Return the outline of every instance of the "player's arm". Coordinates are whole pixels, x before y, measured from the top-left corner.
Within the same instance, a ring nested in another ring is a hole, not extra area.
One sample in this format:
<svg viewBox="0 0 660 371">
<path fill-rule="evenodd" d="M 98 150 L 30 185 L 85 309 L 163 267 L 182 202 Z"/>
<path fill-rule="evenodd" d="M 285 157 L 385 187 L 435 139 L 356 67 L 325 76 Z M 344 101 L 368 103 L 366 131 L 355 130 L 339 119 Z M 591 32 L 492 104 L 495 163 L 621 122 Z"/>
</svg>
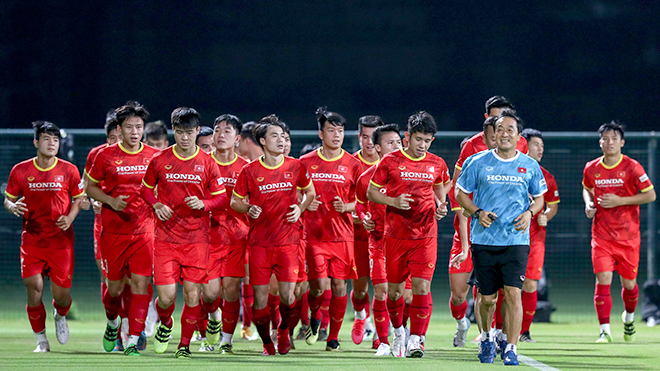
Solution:
<svg viewBox="0 0 660 371">
<path fill-rule="evenodd" d="M 594 202 L 594 194 L 592 189 L 589 189 L 585 187 L 583 190 L 582 194 L 583 196 L 583 200 L 585 204 L 585 213 L 588 218 L 593 218 L 596 212 L 596 210 Z"/>
<path fill-rule="evenodd" d="M 19 198 L 7 195 L 6 194 L 4 201 L 4 206 L 7 211 L 12 214 L 18 217 L 22 216 L 28 211 L 27 206 L 24 202 L 25 197 L 21 197 Z"/>
<path fill-rule="evenodd" d="M 462 252 L 452 257 L 449 266 L 453 266 L 456 268 L 460 268 L 460 264 L 466 260 L 468 256 L 469 243 L 468 230 L 468 218 L 463 215 L 462 209 L 458 208 L 460 209 L 455 210 L 457 217 L 459 221 L 459 235 L 461 242 Z"/>
<path fill-rule="evenodd" d="M 545 227 L 546 227 L 548 222 L 555 216 L 558 210 L 558 202 L 548 204 L 546 209 L 542 211 L 538 218 L 538 222 L 540 226 Z"/>
<path fill-rule="evenodd" d="M 480 225 L 486 228 L 490 227 L 497 217 L 495 213 L 491 211 L 485 211 L 476 206 L 469 196 L 464 190 L 457 186 L 456 191 L 456 200 L 459 204 L 467 213 L 473 217 L 477 217 Z"/>
<path fill-rule="evenodd" d="M 448 181 L 447 183 L 434 185 L 433 189 L 437 207 L 434 214 L 435 218 L 439 220 L 443 218 L 448 214 L 446 196 L 447 189 L 451 189 L 451 183 Z"/>
<path fill-rule="evenodd" d="M 542 194 L 533 198 L 533 202 L 528 209 L 519 215 L 514 220 L 514 225 L 516 230 L 521 231 L 526 231 L 532 218 L 544 207 L 544 200 Z"/>
<path fill-rule="evenodd" d="M 67 215 L 62 215 L 57 219 L 56 224 L 59 228 L 65 231 L 70 227 L 82 208 L 82 202 L 85 194 L 82 194 L 78 197 L 74 198 L 74 200 L 70 210 Z"/>
<path fill-rule="evenodd" d="M 355 201 L 348 203 L 344 203 L 340 196 L 335 196 L 334 200 L 332 204 L 335 210 L 340 213 L 345 213 L 354 212 L 355 210 Z"/>
<path fill-rule="evenodd" d="M 597 200 L 600 205 L 604 208 L 612 208 L 620 206 L 633 205 L 641 205 L 656 201 L 656 197 L 655 190 L 652 188 L 645 192 L 641 192 L 635 195 L 622 197 L 618 196 L 614 194 L 604 194 L 600 196 Z"/>
<path fill-rule="evenodd" d="M 88 196 L 95 200 L 108 205 L 117 211 L 121 211 L 125 209 L 127 205 L 127 201 L 124 200 L 130 197 L 127 195 L 118 195 L 117 197 L 113 197 L 105 193 L 98 185 L 99 182 L 90 177 L 89 173 L 87 176 L 88 180 L 85 190 Z"/>
<path fill-rule="evenodd" d="M 230 203 L 230 207 L 236 211 L 240 213 L 248 213 L 249 216 L 254 219 L 257 219 L 261 213 L 262 209 L 258 206 L 250 204 L 244 201 L 245 197 L 240 197 L 234 190 Z"/>
<path fill-rule="evenodd" d="M 411 194 L 404 193 L 396 197 L 390 197 L 380 192 L 380 188 L 383 186 L 376 185 L 372 180 L 368 186 L 367 193 L 367 198 L 371 201 L 380 204 L 397 208 L 397 209 L 408 210 L 411 208 L 409 204 L 415 200 L 411 198 Z"/>
<path fill-rule="evenodd" d="M 299 205 L 298 203 L 290 205 L 292 211 L 286 214 L 287 221 L 291 223 L 296 223 L 298 220 L 302 212 L 311 204 L 314 199 L 316 195 L 315 190 L 313 183 L 310 181 L 309 185 L 305 188 L 301 190 L 302 194 L 302 201 Z"/>
</svg>

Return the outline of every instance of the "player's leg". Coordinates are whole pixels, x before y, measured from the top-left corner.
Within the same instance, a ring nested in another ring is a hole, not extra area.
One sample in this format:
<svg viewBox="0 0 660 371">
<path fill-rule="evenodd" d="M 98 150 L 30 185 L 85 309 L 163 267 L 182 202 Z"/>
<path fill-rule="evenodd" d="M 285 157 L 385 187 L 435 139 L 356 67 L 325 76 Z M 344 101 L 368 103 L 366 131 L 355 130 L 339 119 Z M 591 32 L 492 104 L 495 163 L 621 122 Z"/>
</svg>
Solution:
<svg viewBox="0 0 660 371">
<path fill-rule="evenodd" d="M 351 301 L 355 314 L 355 318 L 352 330 L 352 339 L 355 344 L 360 344 L 364 338 L 366 321 L 369 314 L 368 310 L 369 298 L 368 288 L 369 288 L 369 275 L 365 275 L 353 280 L 352 281 Z"/>
<path fill-rule="evenodd" d="M 220 350 L 222 354 L 233 354 L 232 346 L 233 336 L 235 330 L 238 323 L 241 303 L 239 297 L 241 282 L 241 277 L 224 277 L 222 280 L 224 298 L 224 302 L 222 314 L 222 338 L 220 344 Z"/>
<path fill-rule="evenodd" d="M 537 290 L 538 280 L 531 279 L 526 276 L 523 286 L 522 300 L 523 314 L 521 332 L 519 340 L 522 342 L 537 342 L 531 338 L 530 331 L 530 327 L 535 314 L 538 298 L 538 294 Z"/>
<path fill-rule="evenodd" d="M 499 266 L 498 256 L 490 251 L 491 247 L 477 244 L 472 244 L 473 262 L 475 274 L 481 296 L 479 307 L 482 329 L 479 350 L 479 358 L 482 363 L 493 363 L 496 354 L 494 340 L 494 335 L 491 329 L 492 320 L 495 311 L 498 298 L 498 290 L 503 286 Z"/>
<path fill-rule="evenodd" d="M 280 313 L 280 322 L 277 329 L 277 334 L 278 352 L 281 354 L 288 354 L 290 347 L 290 341 L 289 328 L 295 313 L 297 303 L 295 295 L 296 282 L 288 282 L 278 281 L 278 288 L 280 299 L 279 311 Z"/>
<path fill-rule="evenodd" d="M 272 274 L 270 280 L 269 284 L 268 307 L 270 315 L 271 323 L 271 337 L 275 343 L 277 339 L 277 329 L 281 319 L 279 307 L 281 302 L 278 289 L 278 281 L 274 274 Z"/>
<path fill-rule="evenodd" d="M 46 336 L 46 311 L 42 301 L 43 291 L 43 277 L 41 273 L 39 273 L 23 279 L 27 293 L 27 302 L 26 309 L 31 327 L 37 339 L 37 346 L 33 352 L 46 352 L 50 351 L 49 343 Z"/>
<path fill-rule="evenodd" d="M 453 347 L 465 347 L 467 332 L 470 326 L 470 321 L 465 316 L 467 309 L 467 294 L 468 296 L 470 286 L 467 282 L 469 278 L 470 274 L 469 272 L 459 273 L 449 274 L 450 287 L 451 293 L 449 303 L 450 308 L 453 318 L 456 320 L 457 326 L 453 342 Z"/>
<path fill-rule="evenodd" d="M 305 335 L 305 340 L 308 345 L 312 345 L 317 341 L 322 318 L 321 310 L 324 300 L 324 293 L 327 287 L 330 283 L 328 276 L 328 267 L 329 255 L 319 246 L 309 242 L 306 252 L 306 259 L 308 266 L 309 289 L 308 300 L 310 312 L 310 325 Z"/>
<path fill-rule="evenodd" d="M 270 336 L 270 313 L 268 307 L 268 297 L 269 287 L 268 280 L 259 285 L 255 278 L 254 269 L 251 264 L 252 279 L 253 283 L 252 285 L 254 292 L 254 303 L 252 308 L 253 320 L 264 347 L 264 355 L 275 355 L 275 346 Z"/>
<path fill-rule="evenodd" d="M 339 340 L 339 332 L 341 328 L 346 311 L 348 301 L 347 284 L 347 280 L 358 277 L 354 259 L 354 250 L 353 241 L 346 242 L 328 243 L 328 250 L 332 252 L 333 257 L 329 263 L 329 275 L 331 278 L 331 285 L 332 295 L 329 314 L 330 322 L 326 351 L 334 351 L 340 349 Z"/>
<path fill-rule="evenodd" d="M 241 288 L 241 302 L 243 315 L 241 327 L 241 337 L 248 340 L 255 340 L 258 336 L 257 334 L 253 334 L 251 329 L 252 319 L 252 307 L 254 302 L 253 289 L 250 284 L 249 265 L 249 249 L 245 247 L 244 266 L 245 276 L 242 281 Z"/>
<path fill-rule="evenodd" d="M 370 272 L 370 276 L 374 290 L 374 296 L 372 306 L 376 335 L 372 344 L 372 348 L 377 349 L 376 356 L 382 356 L 391 355 L 391 350 L 389 340 L 388 341 L 390 319 L 387 307 L 387 294 L 388 288 L 382 239 L 377 239 L 370 235 L 369 240 Z"/>
<path fill-rule="evenodd" d="M 503 288 L 506 310 L 504 311 L 506 327 L 508 333 L 518 335 L 521 331 L 523 311 L 522 306 L 521 295 L 524 279 L 524 275 L 527 269 L 530 249 L 529 245 L 514 245 L 508 247 L 499 257 L 500 270 L 502 277 Z M 518 365 L 517 356 L 517 350 L 518 336 L 512 336 L 508 340 L 507 345 L 501 349 L 503 361 L 505 365 Z"/>
<path fill-rule="evenodd" d="M 396 357 L 403 357 L 405 353 L 405 343 L 406 333 L 403 324 L 403 315 L 405 303 L 404 299 L 405 279 L 398 283 L 390 281 L 393 279 L 397 279 L 392 277 L 388 269 L 388 287 L 387 308 L 390 320 L 394 329 L 394 335 L 391 349 L 391 353 Z"/>
<path fill-rule="evenodd" d="M 181 336 L 176 355 L 177 358 L 187 358 L 192 355 L 189 349 L 191 340 L 200 315 L 199 314 L 201 308 L 200 301 L 203 279 L 206 274 L 205 269 L 197 268 L 184 268 L 183 293 L 184 305 L 181 316 Z M 200 270 L 204 272 L 199 274 L 194 273 L 186 274 L 185 269 L 194 270 Z M 195 275 L 201 277 L 201 280 L 195 279 Z M 194 280 L 186 279 L 186 276 Z"/>
<path fill-rule="evenodd" d="M 607 241 L 595 239 L 591 240 L 591 247 L 593 270 L 596 277 L 596 282 L 594 296 L 594 304 L 599 322 L 600 326 L 600 335 L 597 341 L 599 343 L 611 343 L 610 317 L 612 306 L 611 289 L 611 285 L 615 263 L 611 244 Z"/>
<path fill-rule="evenodd" d="M 407 264 L 412 278 L 412 299 L 410 313 L 410 336 L 407 344 L 406 353 L 407 357 L 419 358 L 424 355 L 424 351 L 422 347 L 422 337 L 425 333 L 431 314 L 431 301 L 430 294 L 431 281 L 434 273 L 437 256 L 437 241 L 434 237 L 425 239 L 405 241 L 403 245 L 408 252 Z"/>
<path fill-rule="evenodd" d="M 639 296 L 639 291 L 636 278 L 639 266 L 639 258 L 640 238 L 627 241 L 615 241 L 615 256 L 617 260 L 617 271 L 620 275 L 622 287 L 621 295 L 624 306 L 624 311 L 622 314 L 622 321 L 624 325 L 624 340 L 628 342 L 634 341 L 635 336 L 634 315 Z"/>
<path fill-rule="evenodd" d="M 129 334 L 127 343 L 125 346 L 125 354 L 130 355 L 139 355 L 137 348 L 140 338 L 145 328 L 149 305 L 151 298 L 148 294 L 148 289 L 151 284 L 151 277 L 134 273 L 131 273 L 131 284 L 132 298 L 130 306 L 128 318 L 129 322 Z"/>
<path fill-rule="evenodd" d="M 205 330 L 202 336 L 202 347 L 206 350 L 214 350 L 213 346 L 218 344 L 222 328 L 221 321 L 221 315 L 219 311 L 221 300 L 221 295 L 224 293 L 222 289 L 222 281 L 218 274 L 209 277 L 208 283 L 202 285 L 202 289 L 200 315 L 200 320 L 205 319 L 199 322 L 199 326 Z M 208 318 L 209 314 L 211 318 Z"/>
<path fill-rule="evenodd" d="M 154 277 L 158 297 L 155 302 L 155 306 L 160 320 L 160 324 L 154 337 L 154 347 L 156 353 L 164 353 L 167 349 L 173 325 L 172 313 L 174 312 L 176 299 L 176 284 L 159 284 L 158 275 L 156 268 L 154 271 Z M 153 267 L 157 267 L 155 263 Z"/>
</svg>

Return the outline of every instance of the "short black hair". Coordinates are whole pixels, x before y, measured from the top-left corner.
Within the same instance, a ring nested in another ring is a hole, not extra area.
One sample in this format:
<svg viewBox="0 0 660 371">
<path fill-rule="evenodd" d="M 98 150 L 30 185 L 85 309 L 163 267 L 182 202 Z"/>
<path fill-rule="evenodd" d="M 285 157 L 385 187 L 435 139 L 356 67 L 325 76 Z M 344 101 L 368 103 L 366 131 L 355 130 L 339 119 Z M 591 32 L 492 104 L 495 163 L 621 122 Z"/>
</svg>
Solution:
<svg viewBox="0 0 660 371">
<path fill-rule="evenodd" d="M 31 123 L 34 130 L 34 139 L 38 141 L 40 138 L 41 134 L 45 134 L 44 133 L 61 138 L 60 129 L 54 124 L 50 122 L 46 121 L 35 121 Z"/>
<path fill-rule="evenodd" d="M 529 141 L 531 138 L 536 137 L 542 140 L 543 140 L 543 137 L 541 131 L 531 128 L 527 128 L 523 130 L 521 134 L 525 139 Z"/>
<path fill-rule="evenodd" d="M 320 143 L 309 143 L 304 145 L 300 152 L 300 156 L 302 156 L 306 154 L 314 151 L 321 147 L 323 145 Z"/>
<path fill-rule="evenodd" d="M 515 110 L 511 109 L 505 109 L 507 108 L 503 109 L 501 113 L 497 118 L 496 122 L 499 121 L 504 118 L 507 117 L 511 118 L 515 120 L 517 124 L 518 133 L 521 134 L 524 128 L 522 119 L 518 116 Z"/>
<path fill-rule="evenodd" d="M 472 137 L 473 136 L 468 136 L 464 138 L 463 139 L 460 144 L 460 149 L 462 150 L 465 145 Z"/>
<path fill-rule="evenodd" d="M 366 115 L 361 117 L 360 117 L 358 121 L 358 134 L 361 133 L 362 128 L 365 127 L 375 128 L 381 126 L 385 124 L 382 119 L 382 118 L 376 115 Z"/>
<path fill-rule="evenodd" d="M 213 129 L 207 126 L 201 126 L 200 131 L 196 138 L 196 144 L 198 144 L 199 139 L 202 137 L 211 136 L 214 134 Z"/>
<path fill-rule="evenodd" d="M 494 108 L 500 108 L 504 109 L 505 108 L 514 109 L 513 105 L 506 97 L 497 95 L 491 97 L 486 101 L 485 106 L 486 112 L 484 112 L 488 115 L 490 114 L 490 110 Z"/>
<path fill-rule="evenodd" d="M 243 125 L 241 121 L 237 116 L 230 114 L 222 114 L 215 119 L 214 124 L 214 128 L 218 125 L 223 121 L 232 126 L 236 132 L 236 133 L 240 135 Z"/>
<path fill-rule="evenodd" d="M 259 145 L 264 149 L 264 145 L 261 144 L 260 141 L 261 138 L 265 138 L 268 128 L 272 126 L 276 126 L 282 128 L 283 131 L 286 132 L 286 125 L 274 114 L 265 117 L 260 120 L 258 124 L 254 127 L 253 131 L 253 135 Z"/>
<path fill-rule="evenodd" d="M 376 127 L 376 128 L 372 134 L 372 140 L 373 144 L 381 144 L 380 142 L 384 134 L 388 132 L 393 132 L 397 133 L 398 136 L 400 132 L 399 126 L 394 123 L 390 123 L 392 124 L 386 124 Z"/>
<path fill-rule="evenodd" d="M 242 127 L 240 134 L 241 138 L 249 139 L 252 142 L 257 145 L 259 145 L 258 141 L 255 138 L 253 132 L 254 128 L 257 126 L 257 122 L 252 121 L 245 123 Z"/>
<path fill-rule="evenodd" d="M 493 130 L 495 130 L 495 125 L 497 121 L 499 118 L 499 116 L 491 116 L 487 118 L 486 118 L 482 126 L 483 132 L 486 133 L 488 126 L 493 127 Z"/>
<path fill-rule="evenodd" d="M 280 122 L 285 126 L 283 128 L 284 132 L 290 136 L 290 129 L 288 125 L 283 121 Z"/>
<path fill-rule="evenodd" d="M 120 126 L 129 118 L 134 116 L 140 118 L 145 124 L 149 117 L 149 113 L 143 105 L 136 101 L 128 101 L 126 104 L 116 109 L 115 112 L 118 126 Z"/>
<path fill-rule="evenodd" d="M 145 138 L 149 138 L 153 140 L 159 140 L 167 138 L 167 128 L 165 124 L 162 120 L 157 120 L 159 121 L 150 122 L 145 125 L 144 134 Z"/>
<path fill-rule="evenodd" d="M 603 133 L 607 131 L 615 131 L 619 133 L 622 140 L 624 137 L 625 125 L 615 120 L 612 121 L 607 123 L 602 124 L 599 128 L 598 132 L 601 137 Z"/>
<path fill-rule="evenodd" d="M 184 129 L 193 129 L 199 127 L 201 119 L 200 115 L 195 109 L 187 107 L 179 107 L 172 111 L 171 120 L 172 128 L 176 127 Z"/>
<path fill-rule="evenodd" d="M 409 117 L 407 126 L 407 130 L 410 135 L 418 132 L 424 134 L 429 134 L 434 135 L 437 131 L 437 126 L 435 121 L 432 115 L 425 111 L 418 111 Z"/>
<path fill-rule="evenodd" d="M 106 118 L 104 126 L 105 132 L 106 130 L 106 135 L 109 136 L 111 131 L 117 129 L 118 129 L 118 123 L 116 114 L 115 109 L 110 109 L 106 114 Z"/>
<path fill-rule="evenodd" d="M 316 117 L 318 125 L 319 131 L 323 130 L 326 123 L 336 126 L 345 127 L 346 121 L 343 116 L 337 113 L 333 112 L 327 111 L 327 107 L 319 107 L 316 111 Z"/>
</svg>

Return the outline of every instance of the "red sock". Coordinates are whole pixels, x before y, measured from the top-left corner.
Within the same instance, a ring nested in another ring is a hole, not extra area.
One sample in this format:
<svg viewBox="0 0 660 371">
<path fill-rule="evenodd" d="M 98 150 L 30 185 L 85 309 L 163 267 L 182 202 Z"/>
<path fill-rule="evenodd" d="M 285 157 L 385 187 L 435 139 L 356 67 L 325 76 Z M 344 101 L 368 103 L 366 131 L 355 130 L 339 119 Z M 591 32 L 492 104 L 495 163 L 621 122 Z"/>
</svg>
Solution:
<svg viewBox="0 0 660 371">
<path fill-rule="evenodd" d="M 596 282 L 594 298 L 594 303 L 598 318 L 600 324 L 610 324 L 610 315 L 612 307 L 612 301 L 610 291 L 610 285 L 601 285 Z"/>
<path fill-rule="evenodd" d="M 329 289 L 324 292 L 323 296 L 324 298 L 323 303 L 320 309 L 321 309 L 322 318 L 320 328 L 327 329 L 330 322 L 330 310 L 332 297 L 332 293 L 330 289 Z"/>
<path fill-rule="evenodd" d="M 184 304 L 181 317 L 181 337 L 180 342 L 178 347 L 189 347 L 191 338 L 194 332 L 199 316 L 199 312 L 201 308 L 199 304 L 196 306 L 189 306 Z"/>
<path fill-rule="evenodd" d="M 107 284 L 103 282 L 100 284 L 101 292 L 101 298 L 103 298 L 105 294 L 105 293 L 107 290 Z"/>
<path fill-rule="evenodd" d="M 425 335 L 428 329 L 432 315 L 433 311 L 433 302 L 431 292 L 430 292 L 426 295 L 428 296 L 429 310 L 429 314 L 425 324 L 423 330 L 422 334 Z"/>
<path fill-rule="evenodd" d="M 205 302 L 201 299 L 200 298 L 199 313 L 199 317 L 196 326 L 196 331 L 197 329 L 200 333 L 201 338 L 206 338 L 206 330 L 208 322 L 208 312 L 205 307 L 205 306 L 201 304 Z"/>
<path fill-rule="evenodd" d="M 206 312 L 207 314 L 214 313 L 219 309 L 221 303 L 221 299 L 218 297 L 216 300 L 211 303 L 207 303 L 202 299 L 200 299 L 200 303 Z"/>
<path fill-rule="evenodd" d="M 146 318 L 147 317 L 148 309 L 151 298 L 147 295 L 133 294 L 133 297 L 131 301 L 131 305 L 128 318 L 129 320 L 129 335 L 133 335 L 138 336 L 144 331 Z"/>
<path fill-rule="evenodd" d="M 171 329 L 173 325 L 172 316 L 172 314 L 175 308 L 175 303 L 173 303 L 167 308 L 161 308 L 159 304 L 159 298 L 157 298 L 155 302 L 155 307 L 158 314 L 160 320 L 162 324 L 166 326 L 167 328 Z"/>
<path fill-rule="evenodd" d="M 222 314 L 222 323 L 223 327 L 222 331 L 229 334 L 233 334 L 237 325 L 239 319 L 240 305 L 242 304 L 237 300 L 232 302 L 226 301 L 224 303 Z"/>
<path fill-rule="evenodd" d="M 402 325 L 407 326 L 407 323 L 410 316 L 411 304 L 405 303 L 403 310 Z"/>
<path fill-rule="evenodd" d="M 449 304 L 453 319 L 459 320 L 465 317 L 466 312 L 467 308 L 467 300 L 463 301 L 464 302 L 458 305 L 454 305 L 450 298 L 449 303 Z"/>
<path fill-rule="evenodd" d="M 365 311 L 368 319 L 370 317 L 371 307 L 371 300 L 369 300 L 370 298 L 369 294 L 367 291 L 366 297 L 367 301 L 365 307 Z"/>
<path fill-rule="evenodd" d="M 149 296 L 150 300 L 154 297 L 153 296 L 154 293 L 152 284 L 150 282 L 147 287 L 147 295 Z"/>
<path fill-rule="evenodd" d="M 26 308 L 30 324 L 33 332 L 37 333 L 41 332 L 45 330 L 47 313 L 43 304 L 44 303 L 40 303 L 40 305 L 36 307 L 30 307 L 26 305 Z"/>
<path fill-rule="evenodd" d="M 394 328 L 400 328 L 403 324 L 403 317 L 405 302 L 402 296 L 395 301 L 388 297 L 387 302 L 387 307 L 390 319 Z"/>
<path fill-rule="evenodd" d="M 132 299 L 133 296 L 130 284 L 126 284 L 120 296 L 122 301 L 120 315 L 122 319 L 124 318 L 128 318 Z"/>
<path fill-rule="evenodd" d="M 249 327 L 252 322 L 252 309 L 254 301 L 253 290 L 252 285 L 242 284 L 242 296 L 241 301 L 243 308 L 243 327 Z"/>
<path fill-rule="evenodd" d="M 322 316 L 321 306 L 322 306 L 325 299 L 325 297 L 323 294 L 317 297 L 316 297 L 310 293 L 308 296 L 308 302 L 310 309 L 310 316 L 315 319 L 317 320 L 321 320 Z"/>
<path fill-rule="evenodd" d="M 279 324 L 280 324 L 281 318 L 279 309 L 281 301 L 279 295 L 273 295 L 269 293 L 268 296 L 268 305 L 271 323 L 271 329 L 277 329 Z"/>
<path fill-rule="evenodd" d="M 354 311 L 359 312 L 363 310 L 367 305 L 369 301 L 369 296 L 367 292 L 367 294 L 364 298 L 360 299 L 355 298 L 353 289 L 351 292 L 351 301 Z"/>
<path fill-rule="evenodd" d="M 269 308 L 267 307 L 260 309 L 255 309 L 253 306 L 252 311 L 253 320 L 264 345 L 272 343 L 270 336 L 270 331 L 269 327 L 270 323 L 270 319 Z"/>
<path fill-rule="evenodd" d="M 639 293 L 637 283 L 632 290 L 628 290 L 622 287 L 621 295 L 624 305 L 626 312 L 630 313 L 634 313 L 638 301 Z"/>
<path fill-rule="evenodd" d="M 328 337 L 328 341 L 333 340 L 338 340 L 338 335 L 342 325 L 348 301 L 348 294 L 340 297 L 333 295 L 332 296 L 329 313 L 329 319 L 331 319 L 329 332 Z"/>
<path fill-rule="evenodd" d="M 389 344 L 388 340 L 389 324 L 389 316 L 386 301 L 379 301 L 374 298 L 373 301 L 373 315 L 375 327 L 378 335 L 379 340 L 383 343 Z"/>
<path fill-rule="evenodd" d="M 300 302 L 299 300 L 300 308 L 300 318 L 301 324 L 308 326 L 309 326 L 310 322 L 310 313 L 309 315 L 310 308 L 308 299 L 309 293 L 309 291 L 306 291 L 302 296 Z"/>
<path fill-rule="evenodd" d="M 498 297 L 496 306 L 495 317 L 495 325 L 496 329 L 502 330 L 503 328 L 503 324 L 502 305 L 504 297 L 503 292 L 501 289 L 498 292 Z"/>
<path fill-rule="evenodd" d="M 303 301 L 296 301 L 296 304 L 294 309 L 291 315 L 291 317 L 288 323 L 288 327 L 290 331 L 292 335 L 295 328 L 300 320 L 302 312 L 302 305 Z"/>
<path fill-rule="evenodd" d="M 105 308 L 106 314 L 107 319 L 111 320 L 115 320 L 118 316 L 121 308 L 121 296 L 113 297 L 110 295 L 109 290 L 106 290 L 102 300 Z"/>
<path fill-rule="evenodd" d="M 287 305 L 280 302 L 279 309 L 281 319 L 278 328 L 281 329 L 288 329 L 294 315 L 296 307 L 296 302 L 294 298 L 294 302 L 290 305 Z"/>
<path fill-rule="evenodd" d="M 429 295 L 413 295 L 413 299 L 411 304 L 410 315 L 410 334 L 420 336 L 424 334 L 424 328 L 428 320 L 430 314 L 429 307 Z"/>
<path fill-rule="evenodd" d="M 72 303 L 71 297 L 67 306 L 61 306 L 56 303 L 54 299 L 53 299 L 52 303 L 57 312 L 60 316 L 66 316 L 68 313 Z"/>
<path fill-rule="evenodd" d="M 530 293 L 523 291 L 522 296 L 522 305 L 523 313 L 521 333 L 528 332 L 534 317 L 536 310 L 538 295 L 537 291 Z"/>
</svg>

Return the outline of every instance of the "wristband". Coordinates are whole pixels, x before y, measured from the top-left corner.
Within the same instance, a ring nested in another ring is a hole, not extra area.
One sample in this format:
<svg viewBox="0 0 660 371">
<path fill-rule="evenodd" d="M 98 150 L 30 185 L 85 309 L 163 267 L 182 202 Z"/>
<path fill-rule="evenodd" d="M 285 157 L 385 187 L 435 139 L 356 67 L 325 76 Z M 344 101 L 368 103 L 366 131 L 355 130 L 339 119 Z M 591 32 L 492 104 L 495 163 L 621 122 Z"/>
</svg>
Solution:
<svg viewBox="0 0 660 371">
<path fill-rule="evenodd" d="M 472 216 L 475 217 L 475 215 L 478 219 L 479 217 L 479 213 L 483 211 L 480 207 L 479 209 L 478 209 L 474 212 Z"/>
</svg>

